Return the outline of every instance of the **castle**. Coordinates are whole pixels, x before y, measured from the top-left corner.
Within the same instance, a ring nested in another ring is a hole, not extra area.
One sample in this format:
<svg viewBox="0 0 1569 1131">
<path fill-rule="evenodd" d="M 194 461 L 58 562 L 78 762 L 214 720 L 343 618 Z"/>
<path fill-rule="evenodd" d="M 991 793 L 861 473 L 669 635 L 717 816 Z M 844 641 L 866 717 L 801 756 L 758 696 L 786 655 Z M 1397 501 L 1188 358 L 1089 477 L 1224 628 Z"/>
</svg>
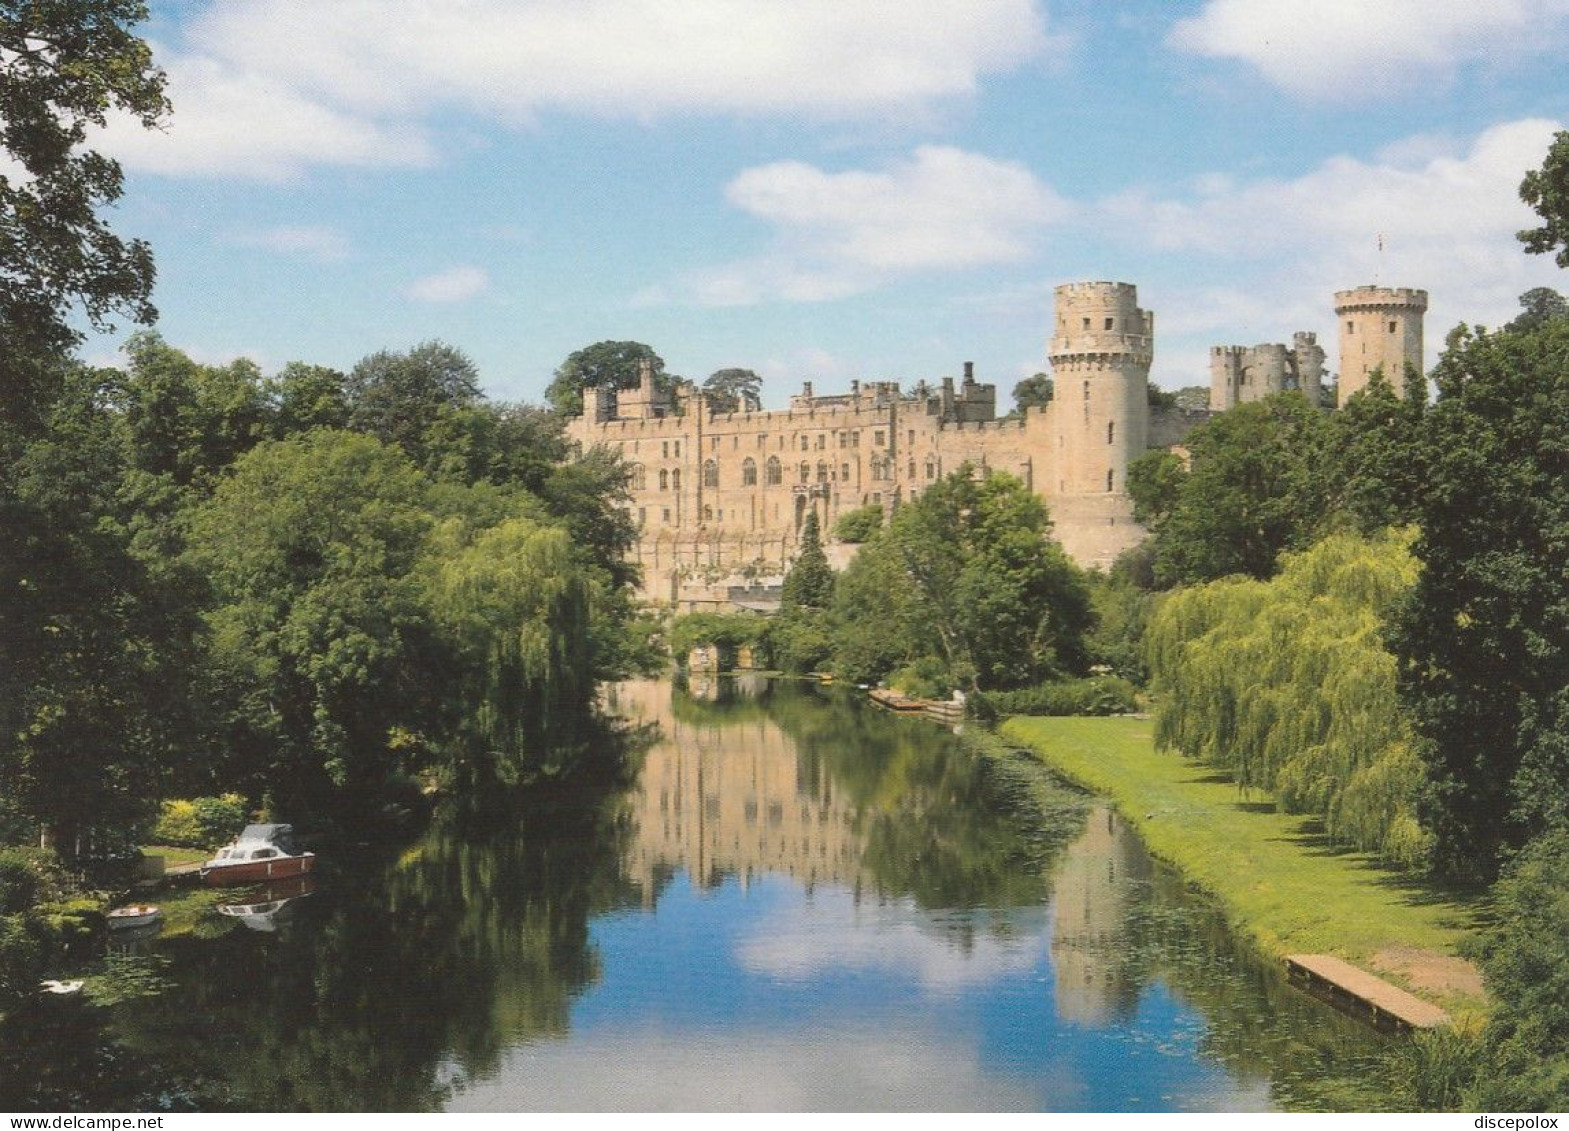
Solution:
<svg viewBox="0 0 1569 1131">
<path fill-rule="evenodd" d="M 786 410 L 715 412 L 702 392 L 688 383 L 665 395 L 645 365 L 636 390 L 592 389 L 592 410 L 568 423 L 568 438 L 583 449 L 602 444 L 620 453 L 631 470 L 631 511 L 641 533 L 635 552 L 642 571 L 644 597 L 687 610 L 745 604 L 746 583 L 779 578 L 793 557 L 807 513 L 816 512 L 831 562 L 841 567 L 856 550 L 830 538 L 838 516 L 869 504 L 889 511 L 964 464 L 1013 474 L 1046 502 L 1063 549 L 1081 565 L 1105 567 L 1146 535 L 1134 519 L 1125 481 L 1129 464 L 1150 447 L 1171 447 L 1209 413 L 1150 409 L 1147 390 L 1154 343 L 1154 315 L 1138 307 L 1136 287 L 1127 283 L 1083 282 L 1055 288 L 1055 322 L 1048 349 L 1056 389 L 1051 403 L 998 419 L 995 385 L 978 383 L 968 362 L 961 378 L 904 393 L 896 382 L 852 382 L 848 394 L 818 396 L 808 381 Z M 1364 287 L 1335 295 L 1341 333 L 1341 399 L 1364 386 L 1374 368 L 1403 376 L 1406 362 L 1421 370 L 1423 291 Z M 1217 347 L 1212 353 L 1211 412 L 1291 387 L 1314 394 L 1322 385 L 1324 354 L 1311 333 L 1297 333 L 1293 346 Z"/>
</svg>

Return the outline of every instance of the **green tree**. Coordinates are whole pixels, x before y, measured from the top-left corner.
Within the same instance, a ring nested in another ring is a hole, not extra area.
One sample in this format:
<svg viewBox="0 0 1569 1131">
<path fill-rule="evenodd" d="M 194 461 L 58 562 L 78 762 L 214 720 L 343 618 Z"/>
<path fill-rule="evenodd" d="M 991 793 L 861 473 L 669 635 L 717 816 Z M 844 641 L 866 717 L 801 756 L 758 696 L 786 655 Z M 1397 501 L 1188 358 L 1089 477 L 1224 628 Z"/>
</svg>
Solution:
<svg viewBox="0 0 1569 1131">
<path fill-rule="evenodd" d="M 1012 392 L 1016 408 L 1021 411 L 1028 408 L 1042 409 L 1054 399 L 1054 381 L 1048 373 L 1039 372 L 1017 383 Z"/>
<path fill-rule="evenodd" d="M 1136 521 L 1153 529 L 1158 528 L 1176 506 L 1187 471 L 1180 457 L 1168 450 L 1151 449 L 1130 462 L 1127 478 L 1127 487 L 1134 504 L 1134 516 Z"/>
<path fill-rule="evenodd" d="M 1535 254 L 1555 253 L 1555 262 L 1561 267 L 1569 268 L 1569 131 L 1558 131 L 1541 168 L 1527 172 L 1520 186 L 1520 198 L 1537 212 L 1544 222 L 1541 227 L 1519 231 L 1517 236 L 1529 252 Z"/>
<path fill-rule="evenodd" d="M 1177 407 L 1178 402 L 1177 393 L 1164 390 L 1151 381 L 1147 383 L 1147 403 L 1151 409 L 1169 409 Z"/>
<path fill-rule="evenodd" d="M 147 16 L 145 5 L 135 0 L 56 0 L 7 5 L 0 12 L 0 145 L 19 168 L 19 173 L 0 177 L 0 271 L 7 283 L 0 291 L 0 357 L 8 386 L 0 400 L 0 424 L 37 426 L 50 394 L 45 382 L 58 375 L 35 361 L 65 350 L 81 338 L 66 320 L 69 309 L 78 305 L 94 327 L 105 327 L 116 313 L 146 324 L 156 316 L 149 299 L 155 275 L 151 253 L 145 242 L 120 240 L 98 216 L 123 194 L 119 164 L 83 146 L 92 127 L 102 127 L 111 108 L 126 112 L 149 129 L 161 123 L 168 112 L 163 73 L 153 65 L 148 47 L 129 30 Z"/>
<path fill-rule="evenodd" d="M 1432 842 L 1415 815 L 1424 775 L 1397 692 L 1395 657 L 1385 648 L 1384 633 L 1391 611 L 1416 580 L 1417 564 L 1409 551 L 1410 531 L 1386 532 L 1370 542 L 1349 534 L 1332 535 L 1302 553 L 1286 555 L 1280 575 L 1267 582 L 1238 577 L 1189 587 L 1168 596 L 1150 623 L 1147 646 L 1161 708 L 1156 725 L 1159 744 L 1232 772 L 1240 785 L 1274 791 L 1287 811 L 1319 814 L 1333 839 L 1377 852 L 1406 867 L 1424 864 Z"/>
<path fill-rule="evenodd" d="M 1327 483 L 1323 472 L 1328 426 L 1325 416 L 1299 393 L 1287 392 L 1236 407 L 1207 421 L 1189 436 L 1190 470 L 1181 480 L 1174 504 L 1161 524 L 1157 547 L 1157 573 L 1165 581 L 1193 582 L 1240 574 L 1265 579 L 1274 573 L 1279 552 L 1311 544 L 1325 515 Z"/>
<path fill-rule="evenodd" d="M 370 434 L 382 442 L 399 446 L 415 463 L 429 474 L 439 473 L 449 452 L 441 440 L 462 429 L 451 421 L 454 416 L 480 400 L 479 378 L 473 362 L 462 351 L 439 341 L 424 342 L 405 354 L 381 350 L 359 361 L 347 378 L 350 407 L 349 428 Z"/>
<path fill-rule="evenodd" d="M 832 601 L 834 574 L 827 561 L 821 542 L 819 524 L 815 509 L 808 512 L 803 524 L 798 553 L 784 580 L 781 603 L 782 612 L 787 614 L 802 608 L 826 609 Z"/>
<path fill-rule="evenodd" d="M 1455 330 L 1434 372 L 1439 397 L 1427 416 L 1430 452 L 1415 513 L 1422 532 L 1415 551 L 1423 569 L 1397 621 L 1393 638 L 1401 663 L 1402 696 L 1411 710 L 1432 781 L 1424 812 L 1439 840 L 1439 862 L 1450 871 L 1488 870 L 1501 850 L 1522 844 L 1533 834 L 1569 823 L 1569 587 L 1569 478 L 1564 475 L 1564 437 L 1569 434 L 1569 320 L 1556 319 L 1526 332 Z"/>
<path fill-rule="evenodd" d="M 713 373 L 704 381 L 702 387 L 713 412 L 758 411 L 761 407 L 761 378 L 753 370 L 738 368 L 724 368 Z"/>
<path fill-rule="evenodd" d="M 280 438 L 318 428 L 345 429 L 351 416 L 346 375 L 331 368 L 299 362 L 290 362 L 264 386 L 272 407 L 275 435 Z"/>
<path fill-rule="evenodd" d="M 1426 381 L 1408 367 L 1404 396 L 1395 394 L 1380 368 L 1371 375 L 1369 383 L 1328 419 L 1328 452 L 1324 473 L 1328 490 L 1326 510 L 1343 514 L 1349 523 L 1367 534 L 1385 527 L 1406 525 L 1417 520 L 1417 506 L 1427 484 Z"/>
<path fill-rule="evenodd" d="M 835 635 L 849 664 L 880 679 L 889 669 L 869 670 L 896 656 L 911 664 L 928 655 L 940 659 L 953 681 L 970 688 L 993 689 L 1029 684 L 1059 673 L 1082 671 L 1086 662 L 1084 637 L 1093 618 L 1084 577 L 1050 538 L 1050 521 L 1043 503 L 1016 478 L 995 472 L 977 478 L 968 464 L 895 511 L 892 522 L 857 554 L 850 590 L 872 598 L 863 610 L 843 602 L 836 605 Z M 871 591 L 882 586 L 889 594 L 876 599 Z M 879 632 L 889 638 L 882 646 L 874 643 Z"/>
<path fill-rule="evenodd" d="M 584 391 L 589 388 L 634 389 L 638 387 L 640 366 L 645 362 L 652 368 L 656 390 L 669 393 L 675 380 L 665 372 L 665 362 L 651 347 L 639 342 L 606 340 L 573 352 L 556 371 L 545 393 L 546 401 L 559 415 L 566 417 L 582 415 L 584 411 Z"/>
<path fill-rule="evenodd" d="M 1569 316 L 1569 300 L 1557 291 L 1546 287 L 1534 287 L 1521 295 L 1519 301 L 1523 312 L 1507 325 L 1506 329 L 1523 332 L 1539 328 L 1548 321 Z"/>
<path fill-rule="evenodd" d="M 264 443 L 237 461 L 230 476 L 190 515 L 190 561 L 209 581 L 215 598 L 209 612 L 211 680 L 238 737 L 234 757 L 254 766 L 255 776 L 243 783 L 254 796 L 272 788 L 281 801 L 321 802 L 335 786 L 372 799 L 401 766 L 393 728 L 418 728 L 431 679 L 420 659 L 429 659 L 430 642 L 420 585 L 413 574 L 434 519 L 426 506 L 427 482 L 400 452 L 368 436 L 317 430 L 294 439 Z"/>
<path fill-rule="evenodd" d="M 842 513 L 834 525 L 834 538 L 840 542 L 850 544 L 860 544 L 870 539 L 882 525 L 883 512 L 881 506 L 877 504 L 868 505 Z"/>
</svg>

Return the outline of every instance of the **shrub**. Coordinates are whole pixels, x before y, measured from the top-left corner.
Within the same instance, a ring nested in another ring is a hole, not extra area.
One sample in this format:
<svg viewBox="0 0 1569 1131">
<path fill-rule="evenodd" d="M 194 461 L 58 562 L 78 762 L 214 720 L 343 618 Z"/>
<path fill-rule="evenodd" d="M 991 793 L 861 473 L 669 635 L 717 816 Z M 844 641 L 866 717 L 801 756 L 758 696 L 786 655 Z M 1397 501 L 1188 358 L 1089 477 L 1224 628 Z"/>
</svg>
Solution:
<svg viewBox="0 0 1569 1131">
<path fill-rule="evenodd" d="M 1117 676 L 1097 676 L 1088 678 L 1057 681 L 1026 689 L 988 693 L 990 707 L 1000 714 L 1075 716 L 1105 716 L 1132 712 L 1137 706 L 1137 691 L 1132 683 Z"/>
<path fill-rule="evenodd" d="M 41 925 L 33 916 L 18 915 L 0 915 L 0 1010 L 33 991 L 43 974 L 48 951 L 47 940 Z"/>
<path fill-rule="evenodd" d="M 866 542 L 881 528 L 883 515 L 881 506 L 874 504 L 868 505 L 845 512 L 836 521 L 833 532 L 835 539 L 842 543 L 859 544 Z"/>
<path fill-rule="evenodd" d="M 208 848 L 231 840 L 247 823 L 247 811 L 242 798 L 234 793 L 218 797 L 168 800 L 163 803 L 159 819 L 150 834 L 153 843 L 199 848 Z"/>
<path fill-rule="evenodd" d="M 0 914 L 12 914 L 27 910 L 36 899 L 39 885 L 39 877 L 30 854 L 21 849 L 0 850 Z"/>
<path fill-rule="evenodd" d="M 891 688 L 917 698 L 944 699 L 950 695 L 955 685 L 953 677 L 942 660 L 933 656 L 925 656 L 891 673 L 887 680 Z"/>
</svg>

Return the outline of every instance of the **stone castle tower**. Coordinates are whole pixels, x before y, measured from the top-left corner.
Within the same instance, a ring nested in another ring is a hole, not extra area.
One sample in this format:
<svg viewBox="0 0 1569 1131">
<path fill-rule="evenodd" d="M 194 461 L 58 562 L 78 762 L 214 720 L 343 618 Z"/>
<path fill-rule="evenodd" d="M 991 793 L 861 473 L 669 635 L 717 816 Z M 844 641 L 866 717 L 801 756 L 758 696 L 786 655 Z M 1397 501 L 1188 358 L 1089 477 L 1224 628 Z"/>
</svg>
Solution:
<svg viewBox="0 0 1569 1131">
<path fill-rule="evenodd" d="M 1373 371 L 1380 368 L 1397 395 L 1403 393 L 1406 365 L 1412 365 L 1418 374 L 1423 373 L 1423 316 L 1429 303 L 1426 290 L 1366 286 L 1335 293 L 1335 308 L 1340 327 L 1340 365 L 1338 401 L 1343 406 L 1349 397 L 1365 387 Z"/>
<path fill-rule="evenodd" d="M 1233 345 L 1212 347 L 1210 405 L 1214 411 L 1224 411 L 1239 404 L 1262 399 L 1286 390 L 1302 390 L 1315 405 L 1321 401 L 1325 354 L 1312 332 L 1299 332 L 1294 335 L 1292 348 L 1276 342 L 1247 347 Z"/>
<path fill-rule="evenodd" d="M 1153 351 L 1153 315 L 1138 308 L 1136 288 L 1132 284 L 1095 282 L 1068 284 L 1056 287 L 1056 327 L 1048 349 L 1054 375 L 1058 481 L 1055 494 L 1059 497 L 1124 495 L 1126 466 L 1145 450 L 1148 431 L 1148 381 Z"/>
</svg>

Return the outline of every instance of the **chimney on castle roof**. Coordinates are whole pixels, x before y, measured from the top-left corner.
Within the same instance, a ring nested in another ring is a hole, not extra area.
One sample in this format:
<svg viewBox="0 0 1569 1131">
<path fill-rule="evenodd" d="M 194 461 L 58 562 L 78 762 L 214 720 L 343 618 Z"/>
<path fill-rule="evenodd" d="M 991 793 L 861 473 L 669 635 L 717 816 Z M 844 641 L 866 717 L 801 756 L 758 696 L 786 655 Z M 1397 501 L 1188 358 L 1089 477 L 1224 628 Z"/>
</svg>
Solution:
<svg viewBox="0 0 1569 1131">
<path fill-rule="evenodd" d="M 803 382 L 803 396 L 809 399 L 813 397 L 813 383 L 809 380 Z"/>
<path fill-rule="evenodd" d="M 973 361 L 966 361 L 964 364 L 964 371 L 963 382 L 966 386 L 974 384 L 974 365 Z"/>
</svg>

